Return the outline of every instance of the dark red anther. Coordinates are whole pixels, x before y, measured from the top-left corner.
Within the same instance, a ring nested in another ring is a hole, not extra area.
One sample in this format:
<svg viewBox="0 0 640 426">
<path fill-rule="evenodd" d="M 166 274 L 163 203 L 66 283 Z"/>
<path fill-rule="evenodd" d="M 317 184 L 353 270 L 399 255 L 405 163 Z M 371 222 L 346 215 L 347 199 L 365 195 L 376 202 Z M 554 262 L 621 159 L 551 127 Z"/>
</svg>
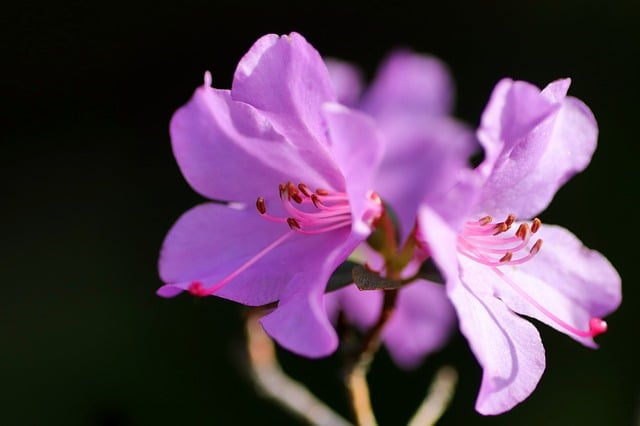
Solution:
<svg viewBox="0 0 640 426">
<path fill-rule="evenodd" d="M 505 221 L 505 223 L 509 228 L 514 223 L 516 219 L 515 215 L 511 214 L 510 213 Z"/>
<path fill-rule="evenodd" d="M 523 240 L 524 240 L 529 236 L 529 232 L 530 232 L 528 224 L 524 223 L 522 223 L 517 230 L 515 234 L 518 237 Z"/>
<path fill-rule="evenodd" d="M 308 187 L 304 184 L 303 183 L 299 183 L 298 186 L 299 190 L 307 197 L 309 197 L 313 194 L 312 193 Z"/>
<path fill-rule="evenodd" d="M 285 186 L 284 184 L 279 184 L 279 194 L 280 198 L 282 198 L 285 192 L 286 187 Z"/>
<path fill-rule="evenodd" d="M 296 203 L 301 204 L 303 200 L 298 191 L 294 192 L 295 193 L 290 194 L 290 198 L 294 200 Z"/>
<path fill-rule="evenodd" d="M 499 259 L 499 262 L 502 263 L 511 261 L 513 254 L 511 251 L 507 251 L 504 256 Z"/>
<path fill-rule="evenodd" d="M 266 206 L 265 201 L 263 197 L 258 197 L 256 203 L 257 210 L 258 210 L 260 214 L 265 214 L 267 210 L 266 211 Z"/>
<path fill-rule="evenodd" d="M 311 197 L 311 199 L 313 203 L 316 208 L 320 208 L 321 202 L 319 198 L 316 194 L 312 194 Z"/>
<path fill-rule="evenodd" d="M 531 248 L 530 250 L 530 254 L 533 255 L 537 254 L 540 251 L 543 241 L 542 239 L 538 239 Z"/>
<path fill-rule="evenodd" d="M 541 220 L 537 218 L 534 218 L 532 222 L 531 228 L 531 232 L 534 233 L 535 233 L 540 229 L 541 225 Z"/>
<path fill-rule="evenodd" d="M 325 196 L 329 194 L 329 191 L 324 189 L 316 189 L 316 194 L 317 194 L 321 196 Z"/>
<path fill-rule="evenodd" d="M 478 220 L 478 223 L 482 226 L 486 225 L 492 222 L 492 217 L 490 216 L 486 216 Z"/>
<path fill-rule="evenodd" d="M 502 222 L 500 222 L 494 226 L 494 231 L 493 235 L 497 235 L 504 232 L 508 230 L 509 228 L 506 223 Z"/>
<path fill-rule="evenodd" d="M 288 218 L 287 219 L 287 223 L 291 229 L 299 229 L 301 228 L 300 225 L 295 218 L 290 217 Z"/>
</svg>

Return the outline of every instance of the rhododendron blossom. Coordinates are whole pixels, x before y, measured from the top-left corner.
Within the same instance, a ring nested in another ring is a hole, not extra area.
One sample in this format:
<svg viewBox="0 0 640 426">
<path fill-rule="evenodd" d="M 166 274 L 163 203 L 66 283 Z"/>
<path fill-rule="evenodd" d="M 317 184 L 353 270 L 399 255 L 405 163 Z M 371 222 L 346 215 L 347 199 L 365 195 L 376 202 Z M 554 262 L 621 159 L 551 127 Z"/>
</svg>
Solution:
<svg viewBox="0 0 640 426">
<path fill-rule="evenodd" d="M 160 296 L 171 297 L 185 290 L 196 296 L 214 295 L 252 306 L 277 303 L 277 307 L 261 319 L 265 330 L 283 346 L 297 353 L 312 357 L 327 355 L 336 349 L 337 337 L 326 315 L 322 297 L 330 275 L 368 235 L 382 208 L 380 198 L 371 190 L 375 171 L 381 156 L 382 143 L 380 134 L 369 117 L 338 104 L 326 67 L 317 51 L 298 33 L 279 37 L 272 34 L 260 38 L 240 61 L 235 73 L 231 90 L 213 89 L 209 73 L 190 101 L 174 114 L 170 127 L 173 150 L 179 166 L 188 183 L 202 195 L 216 201 L 200 205 L 185 213 L 172 228 L 164 241 L 159 262 L 160 275 L 166 284 L 157 291 Z"/>
<path fill-rule="evenodd" d="M 538 331 L 524 316 L 534 318 L 564 333 L 587 346 L 596 347 L 593 337 L 605 331 L 607 326 L 602 318 L 616 309 L 621 301 L 620 277 L 610 263 L 600 253 L 585 248 L 577 238 L 564 228 L 545 224 L 535 217 L 547 207 L 557 190 L 573 175 L 587 166 L 596 147 L 597 124 L 590 110 L 578 99 L 566 96 L 570 79 L 554 81 L 541 91 L 529 83 L 504 79 L 498 83 L 483 114 L 477 136 L 485 151 L 485 159 L 476 169 L 459 174 L 457 183 L 439 196 L 425 199 L 419 215 L 420 234 L 431 255 L 445 277 L 447 293 L 456 308 L 461 330 L 483 369 L 482 381 L 475 408 L 482 414 L 497 414 L 508 410 L 526 398 L 535 389 L 545 367 L 545 353 Z"/>
</svg>

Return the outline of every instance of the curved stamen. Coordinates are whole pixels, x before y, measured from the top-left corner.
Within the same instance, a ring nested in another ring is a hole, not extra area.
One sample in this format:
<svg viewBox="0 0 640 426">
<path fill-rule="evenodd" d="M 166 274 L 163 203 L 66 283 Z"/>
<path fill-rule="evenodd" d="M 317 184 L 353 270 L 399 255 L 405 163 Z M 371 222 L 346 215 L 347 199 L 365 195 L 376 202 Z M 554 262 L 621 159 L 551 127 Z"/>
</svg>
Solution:
<svg viewBox="0 0 640 426">
<path fill-rule="evenodd" d="M 224 286 L 234 279 L 240 274 L 258 261 L 293 235 L 295 233 L 291 231 L 286 233 L 271 243 L 224 278 L 207 289 L 200 281 L 193 281 L 188 288 L 188 290 L 192 295 L 200 297 L 210 295 Z"/>
<path fill-rule="evenodd" d="M 279 223 L 287 223 L 291 229 L 302 234 L 310 235 L 317 234 L 351 226 L 352 222 L 351 209 L 348 195 L 343 192 L 320 189 L 313 191 L 304 183 L 296 185 L 290 181 L 284 184 L 279 184 L 279 195 L 288 217 L 279 217 L 268 215 L 266 203 L 263 197 L 257 197 L 256 206 L 259 213 L 267 220 Z M 368 216 L 377 216 L 381 210 L 381 203 L 377 196 L 370 199 L 372 204 L 371 209 L 376 211 Z"/>
<path fill-rule="evenodd" d="M 562 328 L 579 337 L 593 337 L 606 331 L 607 327 L 606 322 L 599 318 L 591 318 L 588 331 L 578 329 L 558 317 L 543 306 L 502 271 L 498 268 L 507 265 L 518 265 L 529 261 L 539 252 L 542 246 L 543 240 L 538 238 L 527 251 L 531 237 L 541 228 L 541 222 L 537 217 L 530 224 L 521 223 L 512 237 L 502 235 L 515 223 L 515 215 L 509 215 L 504 221 L 493 225 L 491 216 L 486 216 L 474 222 L 466 222 L 458 239 L 458 252 L 471 260 L 490 267 L 493 272 L 544 315 Z"/>
</svg>

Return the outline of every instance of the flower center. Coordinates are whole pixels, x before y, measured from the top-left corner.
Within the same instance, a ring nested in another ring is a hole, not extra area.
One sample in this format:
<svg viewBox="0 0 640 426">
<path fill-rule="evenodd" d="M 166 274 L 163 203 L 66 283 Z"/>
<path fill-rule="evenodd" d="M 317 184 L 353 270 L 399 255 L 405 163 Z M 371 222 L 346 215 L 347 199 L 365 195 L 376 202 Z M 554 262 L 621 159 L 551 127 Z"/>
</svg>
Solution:
<svg viewBox="0 0 640 426">
<path fill-rule="evenodd" d="M 517 218 L 511 213 L 503 222 L 493 224 L 491 216 L 487 216 L 475 221 L 466 222 L 457 240 L 457 248 L 459 253 L 474 261 L 487 266 L 505 282 L 543 314 L 568 332 L 581 337 L 593 337 L 606 331 L 608 326 L 605 321 L 599 318 L 591 318 L 588 331 L 576 328 L 561 319 L 543 306 L 502 271 L 500 267 L 508 265 L 518 265 L 530 261 L 541 250 L 543 239 L 537 239 L 532 243 L 532 236 L 541 228 L 541 222 L 537 217 L 529 224 L 522 222 L 511 236 L 507 234 Z"/>
<path fill-rule="evenodd" d="M 268 221 L 279 223 L 286 223 L 290 229 L 283 234 L 220 281 L 207 286 L 202 281 L 194 281 L 189 285 L 188 290 L 193 296 L 206 296 L 212 294 L 228 283 L 295 234 L 313 235 L 351 227 L 352 223 L 351 207 L 346 193 L 322 189 L 310 190 L 308 186 L 302 183 L 295 185 L 290 181 L 285 184 L 279 184 L 280 198 L 288 217 L 278 217 L 267 214 L 267 207 L 264 197 L 258 197 L 256 207 L 261 216 Z M 372 192 L 367 195 L 368 207 L 364 215 L 363 219 L 370 227 L 381 213 L 382 203 L 378 195 Z"/>
<path fill-rule="evenodd" d="M 310 190 L 308 186 L 302 183 L 296 185 L 290 181 L 279 185 L 280 198 L 285 209 L 289 216 L 285 217 L 278 217 L 267 214 L 267 208 L 263 197 L 258 197 L 256 204 L 258 212 L 267 220 L 279 223 L 286 223 L 295 232 L 308 235 L 324 233 L 345 227 L 350 227 L 352 223 L 351 208 L 347 194 L 343 192 L 333 192 L 323 189 Z M 370 192 L 367 196 L 370 205 L 364 218 L 365 222 L 370 226 L 379 215 L 381 210 L 381 201 L 377 194 Z"/>
</svg>

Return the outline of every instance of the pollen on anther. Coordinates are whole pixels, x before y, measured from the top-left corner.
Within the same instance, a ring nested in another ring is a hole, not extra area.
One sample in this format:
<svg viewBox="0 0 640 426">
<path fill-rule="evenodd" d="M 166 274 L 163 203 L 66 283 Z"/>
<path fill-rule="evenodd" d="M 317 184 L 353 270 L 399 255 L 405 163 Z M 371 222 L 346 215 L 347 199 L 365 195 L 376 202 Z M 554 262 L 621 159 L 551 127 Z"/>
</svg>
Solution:
<svg viewBox="0 0 640 426">
<path fill-rule="evenodd" d="M 301 228 L 300 225 L 296 219 L 294 218 L 289 217 L 288 219 L 287 217 L 287 223 L 291 229 L 299 229 Z"/>
<path fill-rule="evenodd" d="M 285 186 L 284 184 L 279 184 L 279 196 L 282 198 L 285 192 L 286 187 Z"/>
<path fill-rule="evenodd" d="M 316 189 L 316 194 L 317 194 L 321 196 L 325 196 L 329 194 L 329 191 L 324 189 Z"/>
<path fill-rule="evenodd" d="M 516 219 L 515 215 L 511 214 L 510 213 L 504 223 L 509 227 L 514 223 Z"/>
<path fill-rule="evenodd" d="M 320 208 L 320 204 L 321 204 L 319 197 L 315 194 L 311 194 L 311 200 L 312 202 L 316 208 Z"/>
<path fill-rule="evenodd" d="M 511 251 L 507 251 L 504 256 L 499 259 L 499 262 L 502 263 L 511 261 L 513 254 Z"/>
<path fill-rule="evenodd" d="M 258 210 L 260 214 L 265 214 L 267 210 L 266 211 L 266 206 L 265 201 L 263 197 L 258 197 L 256 203 L 257 210 Z"/>
<path fill-rule="evenodd" d="M 538 239 L 531 248 L 530 250 L 530 254 L 533 255 L 537 254 L 540 251 L 543 241 L 542 239 Z"/>
<path fill-rule="evenodd" d="M 532 222 L 531 228 L 531 232 L 534 233 L 536 233 L 540 228 L 541 224 L 541 220 L 537 218 L 534 218 Z"/>
</svg>

